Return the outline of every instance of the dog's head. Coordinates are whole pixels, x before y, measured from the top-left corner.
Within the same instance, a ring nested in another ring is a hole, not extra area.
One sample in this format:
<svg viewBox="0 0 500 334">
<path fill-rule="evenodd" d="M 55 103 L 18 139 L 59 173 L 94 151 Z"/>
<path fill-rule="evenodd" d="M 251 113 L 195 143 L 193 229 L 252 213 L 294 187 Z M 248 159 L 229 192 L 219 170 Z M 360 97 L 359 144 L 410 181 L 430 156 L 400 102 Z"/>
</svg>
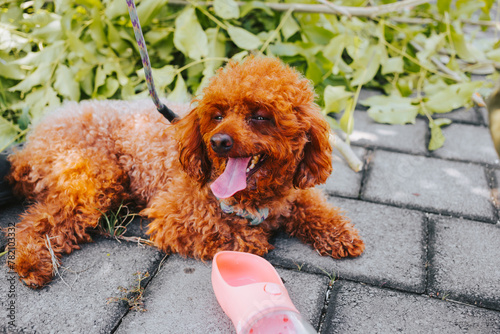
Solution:
<svg viewBox="0 0 500 334">
<path fill-rule="evenodd" d="M 250 194 L 261 191 L 279 193 L 283 187 L 307 188 L 325 182 L 331 171 L 331 147 L 328 141 L 329 135 L 329 127 L 314 100 L 314 93 L 308 80 L 302 77 L 298 72 L 283 64 L 278 59 L 265 57 L 250 57 L 242 62 L 230 62 L 225 68 L 221 69 L 205 89 L 202 97 L 196 100 L 197 106 L 183 119 L 176 125 L 180 154 L 180 161 L 185 171 L 192 177 L 202 183 L 214 180 L 211 187 L 215 195 L 220 198 L 230 197 L 237 192 Z"/>
</svg>

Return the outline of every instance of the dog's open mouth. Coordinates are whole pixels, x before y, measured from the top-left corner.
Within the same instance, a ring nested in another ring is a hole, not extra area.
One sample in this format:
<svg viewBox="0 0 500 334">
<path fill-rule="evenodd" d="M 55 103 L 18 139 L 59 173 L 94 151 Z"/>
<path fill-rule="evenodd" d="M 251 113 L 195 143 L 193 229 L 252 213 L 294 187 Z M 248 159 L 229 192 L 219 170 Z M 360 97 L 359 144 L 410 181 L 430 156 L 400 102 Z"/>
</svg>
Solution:
<svg viewBox="0 0 500 334">
<path fill-rule="evenodd" d="M 247 176 L 247 178 L 255 173 L 262 165 L 266 158 L 266 156 L 264 155 L 259 154 L 254 156 L 253 156 L 250 161 L 246 170 Z"/>
<path fill-rule="evenodd" d="M 234 158 L 228 158 L 224 172 L 214 181 L 210 187 L 215 196 L 219 198 L 229 198 L 237 192 L 246 188 L 247 182 L 247 178 L 254 174 L 262 165 L 267 156 L 259 154 L 254 156 Z"/>
</svg>

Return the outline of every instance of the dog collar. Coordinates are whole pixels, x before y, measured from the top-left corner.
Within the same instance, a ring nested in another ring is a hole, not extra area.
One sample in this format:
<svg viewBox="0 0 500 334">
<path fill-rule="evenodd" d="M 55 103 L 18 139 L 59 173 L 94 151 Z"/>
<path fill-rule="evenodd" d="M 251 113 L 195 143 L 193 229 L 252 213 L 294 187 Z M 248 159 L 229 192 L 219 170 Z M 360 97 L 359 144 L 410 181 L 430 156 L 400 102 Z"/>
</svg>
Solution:
<svg viewBox="0 0 500 334">
<path fill-rule="evenodd" d="M 259 225 L 261 223 L 268 217 L 269 213 L 269 208 L 258 208 L 257 211 L 259 213 L 255 214 L 251 213 L 244 209 L 237 209 L 233 206 L 226 203 L 222 200 L 218 198 L 220 204 L 221 210 L 225 213 L 230 214 L 234 214 L 240 217 L 244 218 L 248 220 L 250 225 L 253 226 Z"/>
</svg>

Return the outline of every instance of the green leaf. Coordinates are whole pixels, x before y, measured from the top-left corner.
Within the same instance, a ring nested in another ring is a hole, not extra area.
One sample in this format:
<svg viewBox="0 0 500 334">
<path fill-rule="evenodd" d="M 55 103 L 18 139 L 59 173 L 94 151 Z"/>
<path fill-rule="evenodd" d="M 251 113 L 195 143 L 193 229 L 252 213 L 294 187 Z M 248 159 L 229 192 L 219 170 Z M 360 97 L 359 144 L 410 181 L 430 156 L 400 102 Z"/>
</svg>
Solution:
<svg viewBox="0 0 500 334">
<path fill-rule="evenodd" d="M 174 102 L 185 103 L 190 101 L 191 97 L 188 92 L 187 89 L 185 82 L 182 76 L 179 74 L 177 77 L 175 87 L 173 91 L 169 94 L 168 99 Z"/>
<path fill-rule="evenodd" d="M 331 40 L 331 39 L 335 37 L 333 32 L 332 32 L 328 30 L 323 27 L 314 25 L 307 25 L 303 27 L 303 32 L 307 39 L 307 41 L 313 43 L 323 45 L 327 45 Z"/>
<path fill-rule="evenodd" d="M 236 27 L 228 24 L 228 29 L 227 31 L 232 41 L 240 48 L 246 50 L 254 50 L 258 48 L 262 45 L 262 41 L 255 35 L 248 31 L 242 28 Z"/>
<path fill-rule="evenodd" d="M 109 45 L 119 54 L 124 54 L 129 47 L 129 44 L 124 40 L 120 36 L 119 32 L 112 23 L 108 21 L 107 23 L 106 21 L 107 33 L 107 40 L 109 41 Z"/>
<path fill-rule="evenodd" d="M 148 44 L 152 46 L 164 40 L 169 37 L 170 33 L 172 32 L 170 28 L 156 28 L 153 30 L 151 30 L 144 35 L 145 39 Z"/>
<path fill-rule="evenodd" d="M 480 52 L 477 50 L 473 50 L 476 52 L 471 52 L 472 47 L 473 46 L 468 43 L 467 43 L 463 34 L 462 33 L 458 33 L 452 29 L 451 33 L 451 37 L 456 50 L 457 54 L 461 59 L 472 62 L 478 61 L 480 57 L 476 54 Z"/>
<path fill-rule="evenodd" d="M 415 123 L 415 119 L 419 111 L 419 107 L 412 104 L 412 100 L 411 99 L 393 95 L 391 96 L 377 95 L 360 102 L 366 106 L 371 106 L 368 110 L 368 115 L 378 123 L 399 124 Z"/>
<path fill-rule="evenodd" d="M 356 59 L 351 66 L 351 67 L 355 69 L 352 78 L 351 84 L 353 87 L 366 84 L 374 78 L 377 72 L 380 67 L 381 58 L 380 45 L 373 45 L 368 47 L 364 55 Z"/>
<path fill-rule="evenodd" d="M 97 59 L 95 55 L 95 47 L 90 43 L 85 43 L 80 40 L 77 35 L 70 31 L 66 32 L 67 37 L 67 42 L 70 50 L 80 57 L 85 59 L 87 62 L 95 64 L 97 63 Z"/>
<path fill-rule="evenodd" d="M 267 2 L 259 1 L 251 1 L 247 2 L 245 1 L 241 7 L 240 10 L 240 16 L 242 17 L 246 16 L 249 12 L 255 9 L 259 9 L 264 11 L 268 16 L 274 16 L 275 14 L 269 7 L 266 3 Z"/>
<path fill-rule="evenodd" d="M 286 40 L 293 36 L 295 34 L 300 30 L 300 27 L 292 16 L 285 21 L 281 30 L 281 31 Z"/>
<path fill-rule="evenodd" d="M 97 92 L 97 97 L 100 98 L 109 98 L 113 96 L 116 92 L 118 90 L 119 86 L 118 80 L 112 77 L 107 77 L 104 84 L 100 87 L 99 88 Z"/>
<path fill-rule="evenodd" d="M 477 11 L 485 6 L 485 3 L 480 1 L 462 0 L 458 0 L 455 2 L 456 10 L 455 10 L 449 13 L 452 14 L 454 18 L 461 18 L 465 17 L 469 18 Z"/>
<path fill-rule="evenodd" d="M 382 63 L 382 72 L 380 72 L 384 75 L 390 73 L 403 73 L 404 62 L 402 57 L 393 57 L 388 59 Z"/>
<path fill-rule="evenodd" d="M 310 58 L 312 59 L 307 59 L 307 64 L 306 77 L 311 80 L 312 80 L 315 85 L 319 85 L 322 81 L 323 73 L 320 66 L 317 64 L 314 58 Z"/>
<path fill-rule="evenodd" d="M 14 79 L 17 80 L 21 80 L 25 78 L 26 77 L 25 72 L 21 70 L 20 66 L 11 62 L 10 63 L 6 63 L 4 64 L 0 59 L 0 75 L 6 78 Z"/>
<path fill-rule="evenodd" d="M 147 26 L 163 7 L 167 4 L 168 0 L 142 0 L 137 7 L 137 13 L 141 26 Z"/>
<path fill-rule="evenodd" d="M 428 65 L 433 67 L 435 65 L 429 65 L 431 63 L 427 61 L 430 57 L 434 55 L 444 46 L 446 37 L 445 32 L 440 34 L 436 34 L 426 39 L 422 51 L 417 52 L 416 56 L 418 60 Z"/>
<path fill-rule="evenodd" d="M 30 107 L 30 111 L 32 118 L 32 122 L 35 123 L 45 114 L 47 110 L 53 110 L 61 104 L 60 100 L 55 90 L 49 86 L 45 86 L 40 89 L 33 90 L 32 92 L 26 95 L 25 100 L 26 105 Z"/>
<path fill-rule="evenodd" d="M 92 22 L 89 27 L 89 31 L 93 41 L 96 43 L 97 48 L 103 48 L 103 46 L 108 43 L 107 42 L 104 30 L 104 26 L 101 19 L 101 15 L 100 11 L 96 8 L 92 8 Z"/>
<path fill-rule="evenodd" d="M 176 69 L 171 65 L 167 65 L 163 67 L 158 69 L 152 68 L 152 74 L 154 79 L 155 85 L 159 91 L 163 91 L 170 83 L 172 83 L 175 78 L 176 73 Z M 140 76 L 145 79 L 144 71 L 138 71 L 142 74 Z"/>
<path fill-rule="evenodd" d="M 110 1 L 107 5 L 105 10 L 105 14 L 108 19 L 113 19 L 119 16 L 128 15 L 128 8 L 126 2 L 127 1 Z M 62 1 L 67 1 L 65 0 L 59 0 Z"/>
<path fill-rule="evenodd" d="M 344 86 L 332 86 L 328 85 L 324 91 L 324 102 L 325 106 L 322 113 L 327 114 L 333 112 L 337 113 L 341 111 L 346 108 L 347 102 L 353 97 L 354 93 L 346 91 Z"/>
<path fill-rule="evenodd" d="M 452 120 L 447 118 L 441 118 L 437 119 L 434 119 L 435 126 L 436 125 L 440 127 L 450 125 L 452 122 Z"/>
<path fill-rule="evenodd" d="M 50 81 L 52 72 L 52 65 L 49 63 L 42 63 L 35 71 L 30 74 L 23 80 L 15 86 L 10 88 L 9 91 L 16 91 L 27 92 L 34 87 Z"/>
<path fill-rule="evenodd" d="M 80 88 L 79 83 L 74 80 L 74 75 L 70 69 L 66 66 L 62 64 L 59 64 L 55 74 L 55 78 L 54 87 L 59 93 L 61 95 L 74 101 L 79 101 L 80 97 Z"/>
<path fill-rule="evenodd" d="M 451 85 L 439 91 L 432 95 L 430 95 L 425 103 L 426 108 L 432 112 L 441 113 L 446 113 L 470 103 L 472 95 L 478 88 L 482 86 L 482 82 L 465 82 Z"/>
<path fill-rule="evenodd" d="M 287 56 L 289 57 L 304 53 L 303 52 L 303 48 L 297 43 L 282 43 L 278 42 L 278 43 L 269 46 L 269 48 L 274 55 L 279 56 Z"/>
<path fill-rule="evenodd" d="M 499 62 L 500 64 L 500 48 L 498 48 L 487 52 L 486 55 L 488 58 L 496 62 Z"/>
<path fill-rule="evenodd" d="M 208 55 L 208 42 L 207 37 L 196 16 L 194 8 L 188 6 L 175 20 L 174 44 L 179 50 L 191 59 L 198 60 Z"/>
<path fill-rule="evenodd" d="M 0 116 L 0 149 L 4 149 L 5 148 L 9 145 L 13 143 L 13 139 L 17 136 L 20 131 L 20 129 L 11 122 L 7 120 Z"/>
<path fill-rule="evenodd" d="M 239 8 L 237 3 L 233 0 L 214 0 L 213 4 L 215 13 L 220 17 L 224 19 L 235 19 L 239 18 L 240 14 Z"/>
<path fill-rule="evenodd" d="M 347 101 L 346 105 L 345 110 L 341 118 L 339 123 L 341 130 L 345 132 L 348 135 L 352 134 L 353 129 L 354 125 L 354 110 L 353 105 L 354 101 L 351 99 Z"/>
<path fill-rule="evenodd" d="M 441 127 L 442 126 L 451 123 L 451 120 L 449 123 L 445 122 L 439 122 L 433 121 L 429 123 L 429 126 L 431 130 L 431 136 L 428 148 L 431 152 L 443 146 L 445 141 L 445 138 L 442 132 Z"/>
<path fill-rule="evenodd" d="M 238 53 L 237 53 L 230 58 L 237 61 L 241 61 L 249 54 L 248 51 L 242 51 Z"/>
<path fill-rule="evenodd" d="M 444 14 L 444 13 L 449 11 L 452 0 L 437 0 L 437 7 L 439 11 L 440 14 Z"/>
<path fill-rule="evenodd" d="M 54 20 L 49 23 L 46 25 L 40 28 L 38 28 L 32 32 L 32 36 L 37 39 L 41 39 L 49 43 L 52 43 L 61 39 L 63 36 L 62 30 L 61 23 L 60 19 L 56 20 Z"/>
</svg>

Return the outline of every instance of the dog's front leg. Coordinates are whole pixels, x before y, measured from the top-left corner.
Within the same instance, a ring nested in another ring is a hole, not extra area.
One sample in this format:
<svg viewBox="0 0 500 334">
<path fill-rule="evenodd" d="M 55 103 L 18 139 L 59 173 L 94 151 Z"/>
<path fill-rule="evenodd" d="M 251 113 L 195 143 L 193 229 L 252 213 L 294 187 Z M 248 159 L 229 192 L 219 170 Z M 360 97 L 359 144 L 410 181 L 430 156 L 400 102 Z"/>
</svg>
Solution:
<svg viewBox="0 0 500 334">
<path fill-rule="evenodd" d="M 320 191 L 316 189 L 308 189 L 306 190 L 301 190 L 292 206 L 292 210 L 289 217 L 285 220 L 285 229 L 289 234 L 298 238 L 305 243 L 312 245 L 321 255 L 328 255 L 334 258 L 353 257 L 361 255 L 365 247 L 357 231 L 348 219 L 339 210 L 328 203 Z"/>
<path fill-rule="evenodd" d="M 248 252 L 262 256 L 274 247 L 269 243 L 270 231 L 261 226 L 249 226 L 248 220 L 229 214 L 223 213 L 220 208 L 218 202 L 208 197 L 187 196 L 183 199 L 166 192 L 156 196 L 148 207 L 141 212 L 151 220 L 147 234 L 148 233 L 155 246 L 167 253 L 178 253 L 182 255 L 207 260 L 212 259 L 217 252 L 225 250 Z"/>
</svg>

